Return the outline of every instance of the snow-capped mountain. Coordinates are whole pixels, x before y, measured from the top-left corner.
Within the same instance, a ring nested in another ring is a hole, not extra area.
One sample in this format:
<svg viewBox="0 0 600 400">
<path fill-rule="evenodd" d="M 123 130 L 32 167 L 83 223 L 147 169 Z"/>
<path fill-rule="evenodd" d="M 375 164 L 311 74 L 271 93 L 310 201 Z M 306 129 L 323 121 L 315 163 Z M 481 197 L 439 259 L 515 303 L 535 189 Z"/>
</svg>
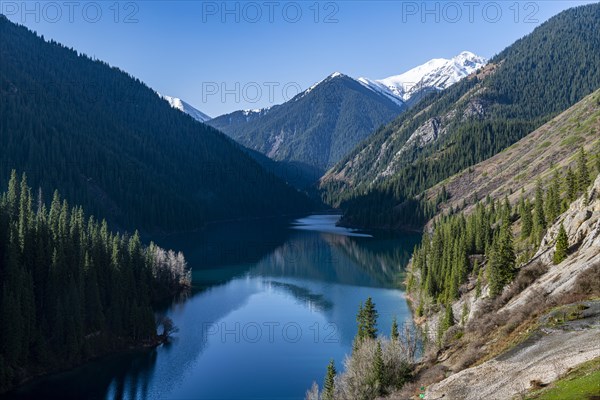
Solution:
<svg viewBox="0 0 600 400">
<path fill-rule="evenodd" d="M 324 79 L 314 84 L 303 92 L 294 97 L 291 101 L 296 102 L 308 95 L 318 87 L 329 81 L 340 78 L 352 79 L 379 95 L 401 107 L 415 103 L 418 96 L 433 90 L 440 91 L 445 89 L 487 64 L 488 60 L 468 51 L 464 51 L 455 57 L 448 59 L 441 58 L 433 59 L 404 73 L 379 80 L 374 80 L 362 77 L 357 79 L 349 77 L 339 72 L 335 72 Z M 213 119 L 181 99 L 159 94 L 163 99 L 167 100 L 172 107 L 180 110 L 190 115 L 195 119 L 201 122 L 206 122 Z M 265 115 L 272 107 L 262 109 L 242 110 L 241 115 L 246 122 Z M 231 116 L 238 116 L 235 112 L 228 115 L 231 124 Z"/>
<path fill-rule="evenodd" d="M 433 59 L 402 74 L 378 80 L 372 80 L 368 78 L 359 78 L 358 81 L 371 89 L 397 98 L 405 102 L 409 102 L 415 95 L 424 93 L 422 91 L 441 90 L 446 89 L 477 70 L 487 64 L 488 60 L 483 57 L 478 56 L 469 51 L 464 51 L 455 57 L 448 59 L 441 58 Z"/>
<path fill-rule="evenodd" d="M 209 123 L 243 145 L 278 161 L 299 163 L 323 171 L 331 167 L 380 126 L 387 123 L 417 102 L 420 94 L 445 89 L 485 65 L 487 60 L 469 52 L 464 52 L 451 59 L 435 59 L 402 74 L 379 80 L 363 78 L 355 79 L 338 71 L 315 83 L 285 103 L 262 109 L 238 111 L 213 118 Z"/>
<path fill-rule="evenodd" d="M 195 108 L 189 104 L 178 98 L 173 97 L 164 95 L 158 95 L 162 98 L 169 102 L 172 107 L 188 114 L 195 119 L 200 122 L 206 122 L 212 119 L 211 117 L 203 113 Z"/>
</svg>

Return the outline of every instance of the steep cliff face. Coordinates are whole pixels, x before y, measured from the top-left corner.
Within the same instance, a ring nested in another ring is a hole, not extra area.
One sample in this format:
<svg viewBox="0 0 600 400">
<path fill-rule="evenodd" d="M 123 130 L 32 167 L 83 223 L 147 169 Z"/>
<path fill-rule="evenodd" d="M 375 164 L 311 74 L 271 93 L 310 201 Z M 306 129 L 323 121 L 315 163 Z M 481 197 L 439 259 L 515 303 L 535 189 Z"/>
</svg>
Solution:
<svg viewBox="0 0 600 400">
<path fill-rule="evenodd" d="M 600 283 L 600 176 L 598 176 L 588 192 L 573 203 L 548 229 L 535 255 L 520 268 L 520 273 L 512 284 L 506 287 L 503 293 L 495 299 L 489 298 L 487 286 L 482 287 L 481 296 L 476 296 L 473 281 L 464 285 L 462 297 L 452 305 L 454 315 L 463 317 L 445 334 L 439 352 L 434 355 L 432 364 L 445 371 L 440 382 L 422 382 L 428 386 L 425 399 L 507 399 L 528 393 L 535 385 L 547 385 L 583 363 L 600 357 Z M 566 230 L 569 246 L 568 258 L 556 265 L 552 261 L 561 224 Z M 442 312 L 427 317 L 429 332 L 435 332 Z M 430 339 L 435 341 L 435 335 L 430 334 Z"/>
</svg>

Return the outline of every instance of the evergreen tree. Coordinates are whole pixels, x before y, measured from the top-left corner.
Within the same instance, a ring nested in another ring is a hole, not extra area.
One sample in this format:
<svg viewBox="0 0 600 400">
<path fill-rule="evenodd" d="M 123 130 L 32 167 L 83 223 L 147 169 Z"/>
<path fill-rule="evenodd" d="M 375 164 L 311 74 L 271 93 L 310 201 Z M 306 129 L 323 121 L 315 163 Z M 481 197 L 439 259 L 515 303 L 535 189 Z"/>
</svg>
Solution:
<svg viewBox="0 0 600 400">
<path fill-rule="evenodd" d="M 546 200 L 545 204 L 546 208 L 546 215 L 548 223 L 551 223 L 557 218 L 561 211 L 560 187 L 561 185 L 560 176 L 557 170 L 555 170 L 550 186 L 546 193 Z"/>
<path fill-rule="evenodd" d="M 397 319 L 394 315 L 393 321 L 392 319 L 391 334 L 390 336 L 392 340 L 398 341 L 399 339 L 399 333 L 397 321 Z"/>
<path fill-rule="evenodd" d="M 502 210 L 500 216 L 501 219 L 504 219 L 511 220 L 512 216 L 512 209 L 509 201 L 508 196 L 505 196 L 503 201 Z"/>
<path fill-rule="evenodd" d="M 499 233 L 491 248 L 491 253 L 488 258 L 490 277 L 490 295 L 495 296 L 501 293 L 505 285 L 512 281 L 516 273 L 515 263 L 516 259 L 514 251 L 511 227 L 508 223 L 503 223 Z"/>
<path fill-rule="evenodd" d="M 557 238 L 553 260 L 554 264 L 558 264 L 562 262 L 567 257 L 568 247 L 568 239 L 565 228 L 564 228 L 563 224 L 561 224 Z"/>
<path fill-rule="evenodd" d="M 378 313 L 373 302 L 371 297 L 368 297 L 366 301 L 365 301 L 362 318 L 362 324 L 364 327 L 364 332 L 363 330 L 364 337 L 375 339 L 377 338 L 377 323 Z"/>
<path fill-rule="evenodd" d="M 444 331 L 445 331 L 449 328 L 454 325 L 456 321 L 454 316 L 453 311 L 451 304 L 452 303 L 448 303 L 445 308 L 445 310 L 443 322 Z"/>
<path fill-rule="evenodd" d="M 577 188 L 580 193 L 585 192 L 588 187 L 591 183 L 590 176 L 587 164 L 587 154 L 582 146 L 578 154 L 577 163 Z"/>
<path fill-rule="evenodd" d="M 365 313 L 363 305 L 362 301 L 359 306 L 359 308 L 356 319 L 358 331 L 357 329 L 357 335 L 355 339 L 355 345 L 359 343 L 365 338 L 367 337 L 365 319 Z"/>
<path fill-rule="evenodd" d="M 373 377 L 374 385 L 377 389 L 377 396 L 384 396 L 386 392 L 385 371 L 385 367 L 383 359 L 383 354 L 381 344 L 378 340 L 374 358 L 373 365 Z"/>
<path fill-rule="evenodd" d="M 531 211 L 531 206 L 528 200 L 527 201 L 523 200 L 520 207 L 521 223 L 521 238 L 525 239 L 530 237 L 533 227 L 533 217 Z"/>
<path fill-rule="evenodd" d="M 324 383 L 324 387 L 321 399 L 324 400 L 335 400 L 335 379 L 337 372 L 334 364 L 334 360 L 332 358 L 328 365 Z"/>
<path fill-rule="evenodd" d="M 0 393 L 22 379 L 40 371 L 67 368 L 90 357 L 156 339 L 156 329 L 152 305 L 166 295 L 160 289 L 166 285 L 169 289 L 166 294 L 172 295 L 191 282 L 183 256 L 169 252 L 170 257 L 159 257 L 165 251 L 153 246 L 143 247 L 137 234 L 130 236 L 110 233 L 105 222 L 101 225 L 93 218 L 86 220 L 82 207 L 69 207 L 56 191 L 49 211 L 43 203 L 42 196 L 38 196 L 36 210 L 33 210 L 33 198 L 25 175 L 18 181 L 14 170 L 11 175 L 8 192 L 0 195 L 0 333 Z"/>
<path fill-rule="evenodd" d="M 544 235 L 547 224 L 546 218 L 544 210 L 543 191 L 541 181 L 538 180 L 535 192 L 535 200 L 534 207 L 535 211 L 533 223 L 533 229 L 535 242 L 536 244 L 540 243 Z"/>
<path fill-rule="evenodd" d="M 567 171 L 565 182 L 566 190 L 566 196 L 569 203 L 573 202 L 577 198 L 578 186 L 578 182 L 577 177 L 570 166 Z"/>
<path fill-rule="evenodd" d="M 469 314 L 467 303 L 463 303 L 463 304 L 461 316 L 461 324 L 464 326 L 465 323 Z"/>
</svg>

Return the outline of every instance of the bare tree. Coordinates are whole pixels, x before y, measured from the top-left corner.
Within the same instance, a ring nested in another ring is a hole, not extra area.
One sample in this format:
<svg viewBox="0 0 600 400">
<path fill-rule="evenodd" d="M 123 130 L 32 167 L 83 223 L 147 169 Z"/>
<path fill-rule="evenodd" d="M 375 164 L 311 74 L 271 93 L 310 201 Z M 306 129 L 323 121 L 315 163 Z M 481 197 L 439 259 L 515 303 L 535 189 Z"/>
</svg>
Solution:
<svg viewBox="0 0 600 400">
<path fill-rule="evenodd" d="M 158 280 L 163 282 L 166 285 L 174 289 L 191 286 L 191 272 L 184 257 L 183 253 L 180 252 L 176 253 L 172 250 L 166 251 L 152 243 L 149 249 L 153 267 L 153 274 Z"/>
<path fill-rule="evenodd" d="M 170 338 L 172 334 L 178 332 L 179 330 L 175 325 L 171 318 L 166 316 L 159 316 L 157 325 L 162 327 L 162 332 L 161 337 L 166 340 Z"/>
<path fill-rule="evenodd" d="M 315 382 L 314 381 L 311 387 L 306 393 L 305 400 L 319 400 L 319 387 L 317 383 Z"/>
<path fill-rule="evenodd" d="M 420 344 L 423 340 L 423 336 L 419 328 L 411 324 L 404 324 L 403 329 L 400 334 L 400 344 L 403 351 L 406 357 L 408 362 L 413 363 L 415 362 L 417 350 Z"/>
</svg>

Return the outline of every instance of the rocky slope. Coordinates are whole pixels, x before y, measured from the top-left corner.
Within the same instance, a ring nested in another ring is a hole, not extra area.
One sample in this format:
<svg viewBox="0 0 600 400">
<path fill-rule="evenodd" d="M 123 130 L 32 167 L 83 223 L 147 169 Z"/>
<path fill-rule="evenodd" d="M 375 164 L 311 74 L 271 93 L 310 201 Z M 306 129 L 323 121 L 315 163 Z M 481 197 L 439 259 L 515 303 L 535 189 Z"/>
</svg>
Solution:
<svg viewBox="0 0 600 400">
<path fill-rule="evenodd" d="M 534 385 L 546 385 L 558 379 L 571 369 L 590 360 L 600 357 L 600 302 L 588 302 L 583 305 L 594 309 L 587 312 L 578 323 L 570 323 L 557 327 L 545 327 L 537 331 L 524 343 L 502 355 L 475 367 L 461 371 L 428 388 L 424 397 L 431 400 L 444 399 L 478 399 L 501 400 L 510 399 L 525 393 Z M 582 323 L 588 325 L 583 328 Z"/>
<path fill-rule="evenodd" d="M 467 284 L 461 298 L 452 305 L 454 314 L 460 316 L 463 310 L 468 310 L 461 325 L 447 332 L 441 349 L 433 358 L 433 364 L 445 371 L 437 380 L 427 382 L 426 399 L 508 399 L 528 393 L 532 388 L 549 384 L 580 364 L 600 357 L 600 301 L 592 299 L 600 297 L 600 175 L 587 194 L 575 201 L 548 229 L 536 254 L 521 267 L 521 271 L 531 271 L 532 281 L 525 285 L 516 283 L 508 286 L 498 299 L 489 299 L 487 286 L 483 288 L 481 297 L 476 298 L 473 282 Z M 565 227 L 569 241 L 569 257 L 556 266 L 551 262 L 560 225 Z M 441 313 L 427 316 L 429 332 L 435 332 Z M 403 398 L 404 393 L 391 398 Z"/>
</svg>

